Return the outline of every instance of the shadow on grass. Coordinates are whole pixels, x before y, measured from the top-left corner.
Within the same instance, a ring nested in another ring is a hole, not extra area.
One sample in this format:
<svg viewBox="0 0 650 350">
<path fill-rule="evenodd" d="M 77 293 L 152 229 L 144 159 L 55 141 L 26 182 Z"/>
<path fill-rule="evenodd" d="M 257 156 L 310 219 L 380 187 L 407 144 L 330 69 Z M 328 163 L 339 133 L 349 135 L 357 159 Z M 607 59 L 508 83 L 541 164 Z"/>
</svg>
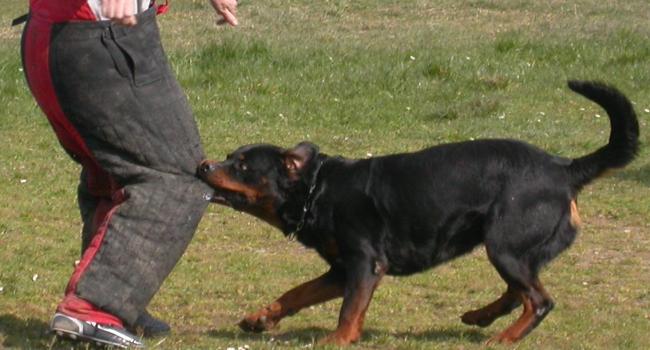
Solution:
<svg viewBox="0 0 650 350">
<path fill-rule="evenodd" d="M 362 341 L 373 338 L 382 338 L 388 335 L 393 338 L 400 339 L 407 339 L 412 341 L 442 343 L 461 340 L 476 344 L 486 343 L 489 336 L 477 329 L 435 329 L 419 332 L 408 332 L 388 333 L 383 330 L 371 329 L 363 330 Z M 310 327 L 297 330 L 291 330 L 284 333 L 280 330 L 269 333 L 248 333 L 235 329 L 228 329 L 212 330 L 207 333 L 210 337 L 218 338 L 229 341 L 241 341 L 245 340 L 258 341 L 272 338 L 276 341 L 288 341 L 309 344 L 323 338 L 334 330 L 315 327 Z"/>
<path fill-rule="evenodd" d="M 39 319 L 30 318 L 26 319 L 22 319 L 10 314 L 0 315 L 0 337 L 5 339 L 0 344 L 0 349 L 8 348 L 9 349 L 46 349 L 50 350 L 93 349 L 107 349 L 104 347 L 98 347 L 93 344 L 82 342 L 76 342 L 58 338 L 53 334 L 49 332 L 49 324 Z"/>
<path fill-rule="evenodd" d="M 280 329 L 274 331 L 262 333 L 255 333 L 245 332 L 238 329 L 217 329 L 206 332 L 211 337 L 219 338 L 221 339 L 231 341 L 240 341 L 244 340 L 259 341 L 269 340 L 272 338 L 278 341 L 290 341 L 288 340 L 304 343 L 310 343 L 327 335 L 331 331 L 327 329 L 315 327 L 310 327 L 297 330 L 291 330 L 284 332 Z"/>
<path fill-rule="evenodd" d="M 615 175 L 618 179 L 631 181 L 635 181 L 650 188 L 650 163 L 638 169 L 626 169 L 623 171 L 616 172 Z"/>
<path fill-rule="evenodd" d="M 435 329 L 419 332 L 404 332 L 393 334 L 394 337 L 399 338 L 405 338 L 420 341 L 437 342 L 441 343 L 444 342 L 464 340 L 476 344 L 481 344 L 486 342 L 490 336 L 477 329 L 469 328 L 465 330 L 457 329 Z"/>
<path fill-rule="evenodd" d="M 41 349 L 49 349 L 53 337 L 48 333 L 49 325 L 41 320 L 32 318 L 24 319 L 19 318 L 11 314 L 0 315 L 0 334 L 4 338 L 4 342 L 0 343 L 0 347 L 10 348 Z"/>
</svg>

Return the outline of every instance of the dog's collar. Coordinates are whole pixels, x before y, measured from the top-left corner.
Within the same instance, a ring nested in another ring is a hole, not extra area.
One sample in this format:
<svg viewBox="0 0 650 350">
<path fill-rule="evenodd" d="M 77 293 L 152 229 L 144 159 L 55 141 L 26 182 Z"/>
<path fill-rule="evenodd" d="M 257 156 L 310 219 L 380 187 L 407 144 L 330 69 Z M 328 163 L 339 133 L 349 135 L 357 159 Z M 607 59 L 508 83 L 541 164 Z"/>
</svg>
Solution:
<svg viewBox="0 0 650 350">
<path fill-rule="evenodd" d="M 325 160 L 320 160 L 314 172 L 313 179 L 308 192 L 302 211 L 300 220 L 294 231 L 290 232 L 288 236 L 289 240 L 295 240 L 297 233 L 301 231 L 304 227 L 307 215 L 307 214 L 311 209 L 314 200 L 313 196 L 318 183 L 318 176 Z"/>
</svg>

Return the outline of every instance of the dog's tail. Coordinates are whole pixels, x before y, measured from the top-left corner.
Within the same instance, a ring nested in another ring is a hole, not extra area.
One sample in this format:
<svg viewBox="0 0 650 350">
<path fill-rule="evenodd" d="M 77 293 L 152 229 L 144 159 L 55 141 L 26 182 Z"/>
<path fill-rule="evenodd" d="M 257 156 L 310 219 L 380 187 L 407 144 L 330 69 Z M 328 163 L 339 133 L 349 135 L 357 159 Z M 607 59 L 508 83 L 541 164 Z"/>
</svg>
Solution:
<svg viewBox="0 0 650 350">
<path fill-rule="evenodd" d="M 588 155 L 572 160 L 571 164 L 567 167 L 572 187 L 576 192 L 580 191 L 583 187 L 602 174 L 607 170 L 613 168 L 620 168 L 630 163 L 638 153 L 639 145 L 639 129 L 637 117 L 630 101 L 617 89 L 602 83 L 585 81 L 569 81 L 568 85 L 570 89 L 597 103 L 607 112 L 611 127 L 610 135 L 608 144 Z"/>
</svg>

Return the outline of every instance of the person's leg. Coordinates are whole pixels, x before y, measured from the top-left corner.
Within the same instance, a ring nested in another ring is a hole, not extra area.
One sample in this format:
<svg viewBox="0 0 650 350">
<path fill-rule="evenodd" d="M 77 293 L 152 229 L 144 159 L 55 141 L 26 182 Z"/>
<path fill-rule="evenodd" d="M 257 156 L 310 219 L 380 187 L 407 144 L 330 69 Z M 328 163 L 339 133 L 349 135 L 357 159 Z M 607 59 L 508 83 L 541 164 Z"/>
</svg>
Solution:
<svg viewBox="0 0 650 350">
<path fill-rule="evenodd" d="M 31 91 L 39 105 L 48 119 L 59 141 L 66 152 L 85 169 L 88 187 L 92 187 L 97 196 L 105 196 L 110 194 L 112 185 L 111 181 L 100 186 L 95 179 L 107 178 L 85 144 L 77 131 L 67 120 L 55 95 L 51 79 L 49 61 L 51 30 L 51 23 L 41 18 L 36 14 L 37 19 L 31 18 L 25 26 L 22 41 L 22 57 L 25 75 Z M 65 334 L 74 338 L 78 337 L 88 339 L 115 346 L 142 346 L 141 342 L 131 334 L 123 330 L 122 320 L 115 316 L 98 308 L 85 300 L 68 298 L 66 306 L 71 309 L 84 314 L 89 322 L 82 320 L 57 312 L 52 320 L 51 329 L 61 335 Z M 91 211 L 96 211 L 98 206 L 84 201 L 83 216 L 88 219 Z"/>
<path fill-rule="evenodd" d="M 105 213 L 101 233 L 95 236 L 69 284 L 68 292 L 118 316 L 128 324 L 133 324 L 184 252 L 208 203 L 203 197 L 211 192 L 209 187 L 195 177 L 196 166 L 204 158 L 197 129 L 187 102 L 168 65 L 160 43 L 153 10 L 140 16 L 137 27 L 128 28 L 111 25 L 100 27 L 86 23 L 57 26 L 52 44 L 52 76 L 59 103 L 96 160 L 118 185 L 112 196 L 112 205 Z M 97 70 L 97 65 L 110 68 Z"/>
<path fill-rule="evenodd" d="M 82 240 L 81 245 L 81 256 L 86 250 L 91 242 L 93 237 L 97 230 L 97 226 L 95 222 L 95 215 L 100 202 L 108 199 L 93 195 L 88 187 L 87 170 L 82 167 L 77 193 L 77 200 L 82 221 L 82 225 L 81 236 Z"/>
<path fill-rule="evenodd" d="M 65 298 L 58 310 L 80 320 L 118 326 L 124 321 L 130 326 L 135 322 L 184 251 L 207 204 L 203 197 L 210 189 L 194 177 L 194 168 L 203 157 L 198 133 L 186 101 L 171 72 L 157 40 L 158 35 L 155 23 L 150 20 L 148 32 L 137 32 L 147 21 L 142 18 L 141 23 L 134 31 L 114 27 L 90 30 L 78 30 L 95 24 L 78 24 L 62 27 L 52 37 L 47 26 L 30 31 L 34 24 L 29 25 L 26 32 L 25 59 L 28 81 L 37 100 L 46 113 L 63 146 L 82 164 L 93 163 L 102 164 L 96 168 L 110 174 L 111 183 L 105 200 L 96 205 L 94 217 L 100 228 L 93 238 L 68 286 Z M 107 70 L 83 65 L 80 56 L 100 66 L 120 67 L 128 70 Z M 141 65 L 143 56 L 152 61 L 156 69 Z M 94 40 L 78 38 L 84 33 L 99 34 Z M 97 174 L 87 174 L 88 186 L 92 187 Z M 139 43 L 151 50 L 138 57 Z M 52 73 L 49 64 L 39 65 L 39 60 L 48 62 L 52 59 Z M 65 69 L 77 69 L 72 75 Z M 155 46 L 149 46 L 152 36 Z M 49 38 L 55 38 L 51 48 Z"/>
<path fill-rule="evenodd" d="M 77 196 L 81 219 L 83 224 L 81 234 L 82 238 L 81 253 L 82 258 L 84 253 L 90 245 L 95 234 L 99 232 L 99 223 L 102 215 L 96 215 L 101 202 L 110 201 L 110 198 L 93 195 L 92 190 L 88 185 L 87 172 L 85 168 L 82 168 L 78 189 Z M 145 309 L 139 316 L 133 325 L 127 326 L 127 329 L 134 333 L 147 337 L 155 337 L 167 334 L 172 330 L 169 324 L 153 316 Z"/>
</svg>

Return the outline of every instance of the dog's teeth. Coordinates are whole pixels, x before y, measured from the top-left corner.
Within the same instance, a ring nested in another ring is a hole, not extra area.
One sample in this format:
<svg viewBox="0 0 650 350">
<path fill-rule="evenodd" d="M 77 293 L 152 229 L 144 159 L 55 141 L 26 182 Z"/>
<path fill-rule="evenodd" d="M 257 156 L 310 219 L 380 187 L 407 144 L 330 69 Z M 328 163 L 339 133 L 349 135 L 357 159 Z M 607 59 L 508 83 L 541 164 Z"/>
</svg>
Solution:
<svg viewBox="0 0 650 350">
<path fill-rule="evenodd" d="M 203 195 L 203 199 L 207 201 L 213 201 L 211 200 L 215 197 L 213 195 L 208 193 L 204 193 Z"/>
</svg>

